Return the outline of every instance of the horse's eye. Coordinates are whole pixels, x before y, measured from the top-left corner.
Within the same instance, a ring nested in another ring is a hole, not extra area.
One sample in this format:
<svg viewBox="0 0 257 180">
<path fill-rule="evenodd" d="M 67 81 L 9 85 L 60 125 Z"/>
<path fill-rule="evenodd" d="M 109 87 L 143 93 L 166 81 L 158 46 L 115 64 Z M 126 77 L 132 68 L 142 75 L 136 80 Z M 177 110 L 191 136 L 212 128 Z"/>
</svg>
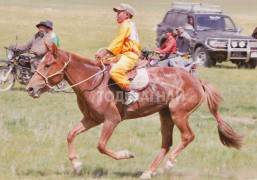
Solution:
<svg viewBox="0 0 257 180">
<path fill-rule="evenodd" d="M 46 63 L 45 68 L 48 68 L 52 65 L 48 64 L 47 64 Z"/>
</svg>

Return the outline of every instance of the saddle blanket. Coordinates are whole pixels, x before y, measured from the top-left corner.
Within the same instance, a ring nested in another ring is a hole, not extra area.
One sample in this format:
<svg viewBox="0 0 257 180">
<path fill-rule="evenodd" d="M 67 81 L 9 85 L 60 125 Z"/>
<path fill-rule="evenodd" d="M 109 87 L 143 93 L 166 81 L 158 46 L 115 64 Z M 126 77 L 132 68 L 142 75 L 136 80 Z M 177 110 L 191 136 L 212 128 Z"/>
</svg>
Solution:
<svg viewBox="0 0 257 180">
<path fill-rule="evenodd" d="M 149 84 L 149 76 L 147 71 L 146 68 L 139 68 L 141 69 L 137 69 L 137 73 L 133 80 L 131 82 L 131 88 L 137 91 L 141 91 L 146 88 Z"/>
</svg>

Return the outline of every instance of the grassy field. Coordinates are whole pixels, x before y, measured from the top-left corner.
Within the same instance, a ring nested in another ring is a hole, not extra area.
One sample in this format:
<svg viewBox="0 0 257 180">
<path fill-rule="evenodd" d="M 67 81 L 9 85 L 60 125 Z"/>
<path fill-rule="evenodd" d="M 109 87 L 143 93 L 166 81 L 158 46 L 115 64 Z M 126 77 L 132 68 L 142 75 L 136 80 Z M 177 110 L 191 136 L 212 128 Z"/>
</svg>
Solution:
<svg viewBox="0 0 257 180">
<path fill-rule="evenodd" d="M 82 117 L 77 106 L 75 94 L 48 93 L 36 100 L 28 96 L 23 86 L 16 84 L 15 88 L 11 91 L 0 93 L 0 180 L 13 179 L 100 179 L 137 179 L 148 167 L 159 150 L 161 141 L 160 126 L 158 114 L 135 120 L 122 122 L 116 130 L 108 145 L 109 149 L 118 150 L 128 149 L 137 157 L 131 160 L 116 161 L 99 153 L 96 147 L 102 125 L 79 136 L 76 140 L 76 150 L 84 165 L 82 175 L 74 175 L 68 160 L 66 137 L 67 133 Z M 202 80 L 213 82 L 226 99 L 220 108 L 220 113 L 224 120 L 230 124 L 235 130 L 245 136 L 244 147 L 240 151 L 224 147 L 219 141 L 215 120 L 204 106 L 200 107 L 190 118 L 190 124 L 195 134 L 196 138 L 179 156 L 170 178 L 158 174 L 154 179 L 256 179 L 257 145 L 257 71 L 240 69 L 228 62 L 213 68 L 198 68 L 199 76 Z M 114 14 L 111 9 L 122 1 L 116 0 L 109 1 L 89 0 L 62 1 L 54 0 L 39 1 L 25 0 L 12 0 L 8 1 L 0 0 L 0 57 L 6 57 L 2 47 L 15 43 L 15 36 L 18 35 L 18 43 L 24 42 L 36 32 L 35 26 L 40 20 L 51 19 L 55 22 L 54 28 L 61 40 L 61 48 L 89 57 L 93 57 L 98 48 L 107 46 L 115 35 L 117 27 Z M 152 0 L 123 1 L 128 2 L 136 8 L 137 12 L 135 19 L 143 48 L 149 49 L 154 48 L 156 24 L 160 22 L 166 12 L 170 7 L 171 2 L 167 0 L 162 1 Z M 242 2 L 238 0 L 211 0 L 205 1 L 193 1 L 220 4 L 224 7 L 224 11 L 231 16 L 239 27 L 243 28 L 245 34 L 251 34 L 256 25 L 257 19 L 257 14 L 256 10 L 257 4 L 256 0 L 249 0 Z M 180 140 L 180 132 L 175 128 L 174 133 L 174 145 L 176 146 Z"/>
</svg>

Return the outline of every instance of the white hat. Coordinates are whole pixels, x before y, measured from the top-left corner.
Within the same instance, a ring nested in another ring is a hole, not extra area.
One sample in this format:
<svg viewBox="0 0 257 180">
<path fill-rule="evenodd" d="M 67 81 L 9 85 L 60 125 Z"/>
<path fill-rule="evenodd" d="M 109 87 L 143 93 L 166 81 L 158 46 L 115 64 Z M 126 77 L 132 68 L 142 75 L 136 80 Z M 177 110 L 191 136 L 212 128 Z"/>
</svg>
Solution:
<svg viewBox="0 0 257 180">
<path fill-rule="evenodd" d="M 133 7 L 128 4 L 122 3 L 120 5 L 112 9 L 116 12 L 119 11 L 126 11 L 130 14 L 131 14 L 133 18 L 135 11 L 135 9 Z"/>
</svg>

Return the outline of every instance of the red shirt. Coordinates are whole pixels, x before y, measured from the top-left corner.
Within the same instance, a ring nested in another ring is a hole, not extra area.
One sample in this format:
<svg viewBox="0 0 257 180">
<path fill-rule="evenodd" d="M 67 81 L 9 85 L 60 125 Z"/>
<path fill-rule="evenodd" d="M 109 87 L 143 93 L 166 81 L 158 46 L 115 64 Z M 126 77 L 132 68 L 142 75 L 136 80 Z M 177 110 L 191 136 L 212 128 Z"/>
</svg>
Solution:
<svg viewBox="0 0 257 180">
<path fill-rule="evenodd" d="M 166 54 L 176 54 L 177 48 L 176 40 L 175 40 L 173 36 L 170 36 L 165 42 L 159 49 L 159 51 L 158 49 L 159 53 Z"/>
</svg>

